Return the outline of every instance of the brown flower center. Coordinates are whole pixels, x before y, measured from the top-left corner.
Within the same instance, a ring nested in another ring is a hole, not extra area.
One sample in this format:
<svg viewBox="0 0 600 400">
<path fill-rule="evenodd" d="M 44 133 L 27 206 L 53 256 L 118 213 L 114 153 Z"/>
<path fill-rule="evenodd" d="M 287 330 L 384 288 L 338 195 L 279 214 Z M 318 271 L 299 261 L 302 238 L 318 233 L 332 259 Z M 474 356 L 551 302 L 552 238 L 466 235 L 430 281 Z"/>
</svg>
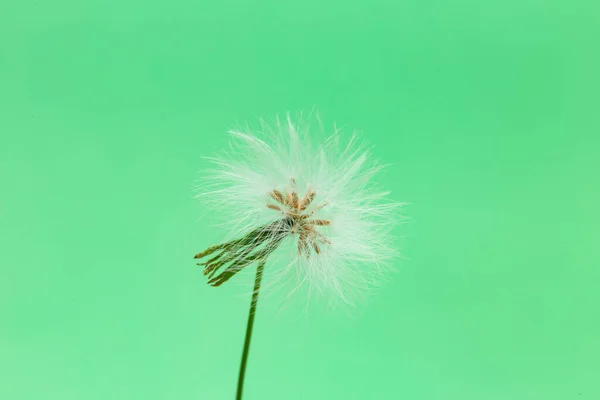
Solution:
<svg viewBox="0 0 600 400">
<path fill-rule="evenodd" d="M 316 194 L 313 190 L 309 189 L 301 199 L 298 196 L 295 179 L 291 178 L 291 190 L 282 192 L 278 190 L 274 190 L 268 194 L 278 204 L 267 203 L 267 208 L 280 212 L 292 221 L 292 225 L 290 231 L 291 234 L 299 234 L 298 247 L 298 255 L 304 254 L 309 258 L 311 247 L 318 255 L 321 251 L 320 244 L 331 244 L 330 240 L 316 230 L 316 226 L 329 226 L 331 221 L 323 219 L 313 219 L 312 216 L 318 211 L 324 208 L 328 204 L 325 202 L 321 203 L 310 210 L 307 209 L 313 204 Z"/>
</svg>

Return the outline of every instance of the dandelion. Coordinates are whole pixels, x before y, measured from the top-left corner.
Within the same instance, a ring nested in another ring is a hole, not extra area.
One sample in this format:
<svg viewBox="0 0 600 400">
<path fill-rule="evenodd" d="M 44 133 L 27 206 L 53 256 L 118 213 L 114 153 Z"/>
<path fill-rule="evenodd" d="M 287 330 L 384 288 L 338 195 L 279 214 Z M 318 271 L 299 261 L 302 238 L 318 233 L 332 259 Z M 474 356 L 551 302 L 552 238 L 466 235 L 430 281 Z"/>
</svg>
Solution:
<svg viewBox="0 0 600 400">
<path fill-rule="evenodd" d="M 197 254 L 194 258 L 206 260 L 200 263 L 211 286 L 217 287 L 227 282 L 243 269 L 256 262 L 257 268 L 238 383 L 237 399 L 241 399 L 244 376 L 258 296 L 265 268 L 273 277 L 271 286 L 281 286 L 282 279 L 297 278 L 296 284 L 289 289 L 290 295 L 306 286 L 310 295 L 316 291 L 352 305 L 353 296 L 377 284 L 396 252 L 390 233 L 391 228 L 401 219 L 397 212 L 401 204 L 388 200 L 389 192 L 378 188 L 375 178 L 384 166 L 370 160 L 370 150 L 353 135 L 344 141 L 340 130 L 334 127 L 332 135 L 326 135 L 320 123 L 315 127 L 301 120 L 295 124 L 289 116 L 284 121 L 276 120 L 274 126 L 264 123 L 262 131 L 256 134 L 249 131 L 229 131 L 232 138 L 230 150 L 211 160 L 215 167 L 208 172 L 199 189 L 198 197 L 213 210 L 224 216 L 223 225 L 229 228 L 226 240 Z"/>
</svg>

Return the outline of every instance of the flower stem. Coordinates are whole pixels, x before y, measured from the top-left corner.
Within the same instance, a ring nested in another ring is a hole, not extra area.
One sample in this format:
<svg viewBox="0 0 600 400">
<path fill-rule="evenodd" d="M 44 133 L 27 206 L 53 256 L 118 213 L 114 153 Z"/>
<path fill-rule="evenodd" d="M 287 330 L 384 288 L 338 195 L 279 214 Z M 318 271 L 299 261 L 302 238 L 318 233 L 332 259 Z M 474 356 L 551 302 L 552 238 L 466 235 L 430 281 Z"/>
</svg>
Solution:
<svg viewBox="0 0 600 400">
<path fill-rule="evenodd" d="M 236 400 L 241 400 L 245 373 L 251 339 L 251 338 L 259 291 L 262 278 L 265 261 L 266 260 L 262 259 L 259 262 L 256 273 L 254 288 L 248 318 L 246 333 L 240 368 L 237 389 Z"/>
</svg>

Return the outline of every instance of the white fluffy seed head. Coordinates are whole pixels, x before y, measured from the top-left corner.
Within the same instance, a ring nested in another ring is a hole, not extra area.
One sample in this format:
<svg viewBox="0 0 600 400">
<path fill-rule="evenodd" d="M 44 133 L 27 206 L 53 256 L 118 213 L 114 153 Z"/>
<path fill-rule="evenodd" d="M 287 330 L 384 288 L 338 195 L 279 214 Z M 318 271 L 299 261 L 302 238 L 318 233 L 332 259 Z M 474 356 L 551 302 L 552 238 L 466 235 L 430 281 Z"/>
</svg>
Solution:
<svg viewBox="0 0 600 400">
<path fill-rule="evenodd" d="M 229 132 L 232 140 L 230 148 L 222 154 L 209 159 L 214 165 L 204 175 L 198 188 L 198 196 L 206 208 L 221 218 L 220 225 L 227 228 L 226 239 L 231 240 L 246 235 L 249 231 L 279 219 L 296 215 L 296 220 L 285 240 L 267 260 L 263 289 L 287 288 L 288 296 L 304 288 L 309 296 L 315 292 L 351 305 L 366 290 L 380 282 L 394 257 L 398 255 L 391 231 L 402 218 L 399 213 L 402 204 L 388 200 L 388 192 L 378 186 L 375 179 L 383 166 L 371 160 L 369 149 L 353 135 L 346 137 L 336 128 L 328 135 L 316 117 L 304 122 L 300 116 L 294 123 L 288 114 L 284 121 L 277 118 L 273 124 L 262 123 L 262 130 L 253 133 L 249 130 Z M 291 279 L 291 285 L 282 283 Z"/>
</svg>

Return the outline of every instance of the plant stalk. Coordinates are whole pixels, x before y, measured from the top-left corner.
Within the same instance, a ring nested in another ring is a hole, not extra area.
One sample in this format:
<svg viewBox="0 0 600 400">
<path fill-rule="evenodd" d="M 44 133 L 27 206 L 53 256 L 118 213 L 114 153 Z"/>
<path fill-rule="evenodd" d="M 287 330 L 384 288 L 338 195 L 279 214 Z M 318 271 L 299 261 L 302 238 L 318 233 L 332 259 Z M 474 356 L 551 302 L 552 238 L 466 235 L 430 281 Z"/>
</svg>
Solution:
<svg viewBox="0 0 600 400">
<path fill-rule="evenodd" d="M 265 262 L 265 259 L 261 259 L 257 268 L 253 292 L 249 312 L 246 332 L 239 374 L 236 398 L 236 400 L 241 400 L 242 398 L 243 385 L 250 344 L 258 298 Z"/>
</svg>

